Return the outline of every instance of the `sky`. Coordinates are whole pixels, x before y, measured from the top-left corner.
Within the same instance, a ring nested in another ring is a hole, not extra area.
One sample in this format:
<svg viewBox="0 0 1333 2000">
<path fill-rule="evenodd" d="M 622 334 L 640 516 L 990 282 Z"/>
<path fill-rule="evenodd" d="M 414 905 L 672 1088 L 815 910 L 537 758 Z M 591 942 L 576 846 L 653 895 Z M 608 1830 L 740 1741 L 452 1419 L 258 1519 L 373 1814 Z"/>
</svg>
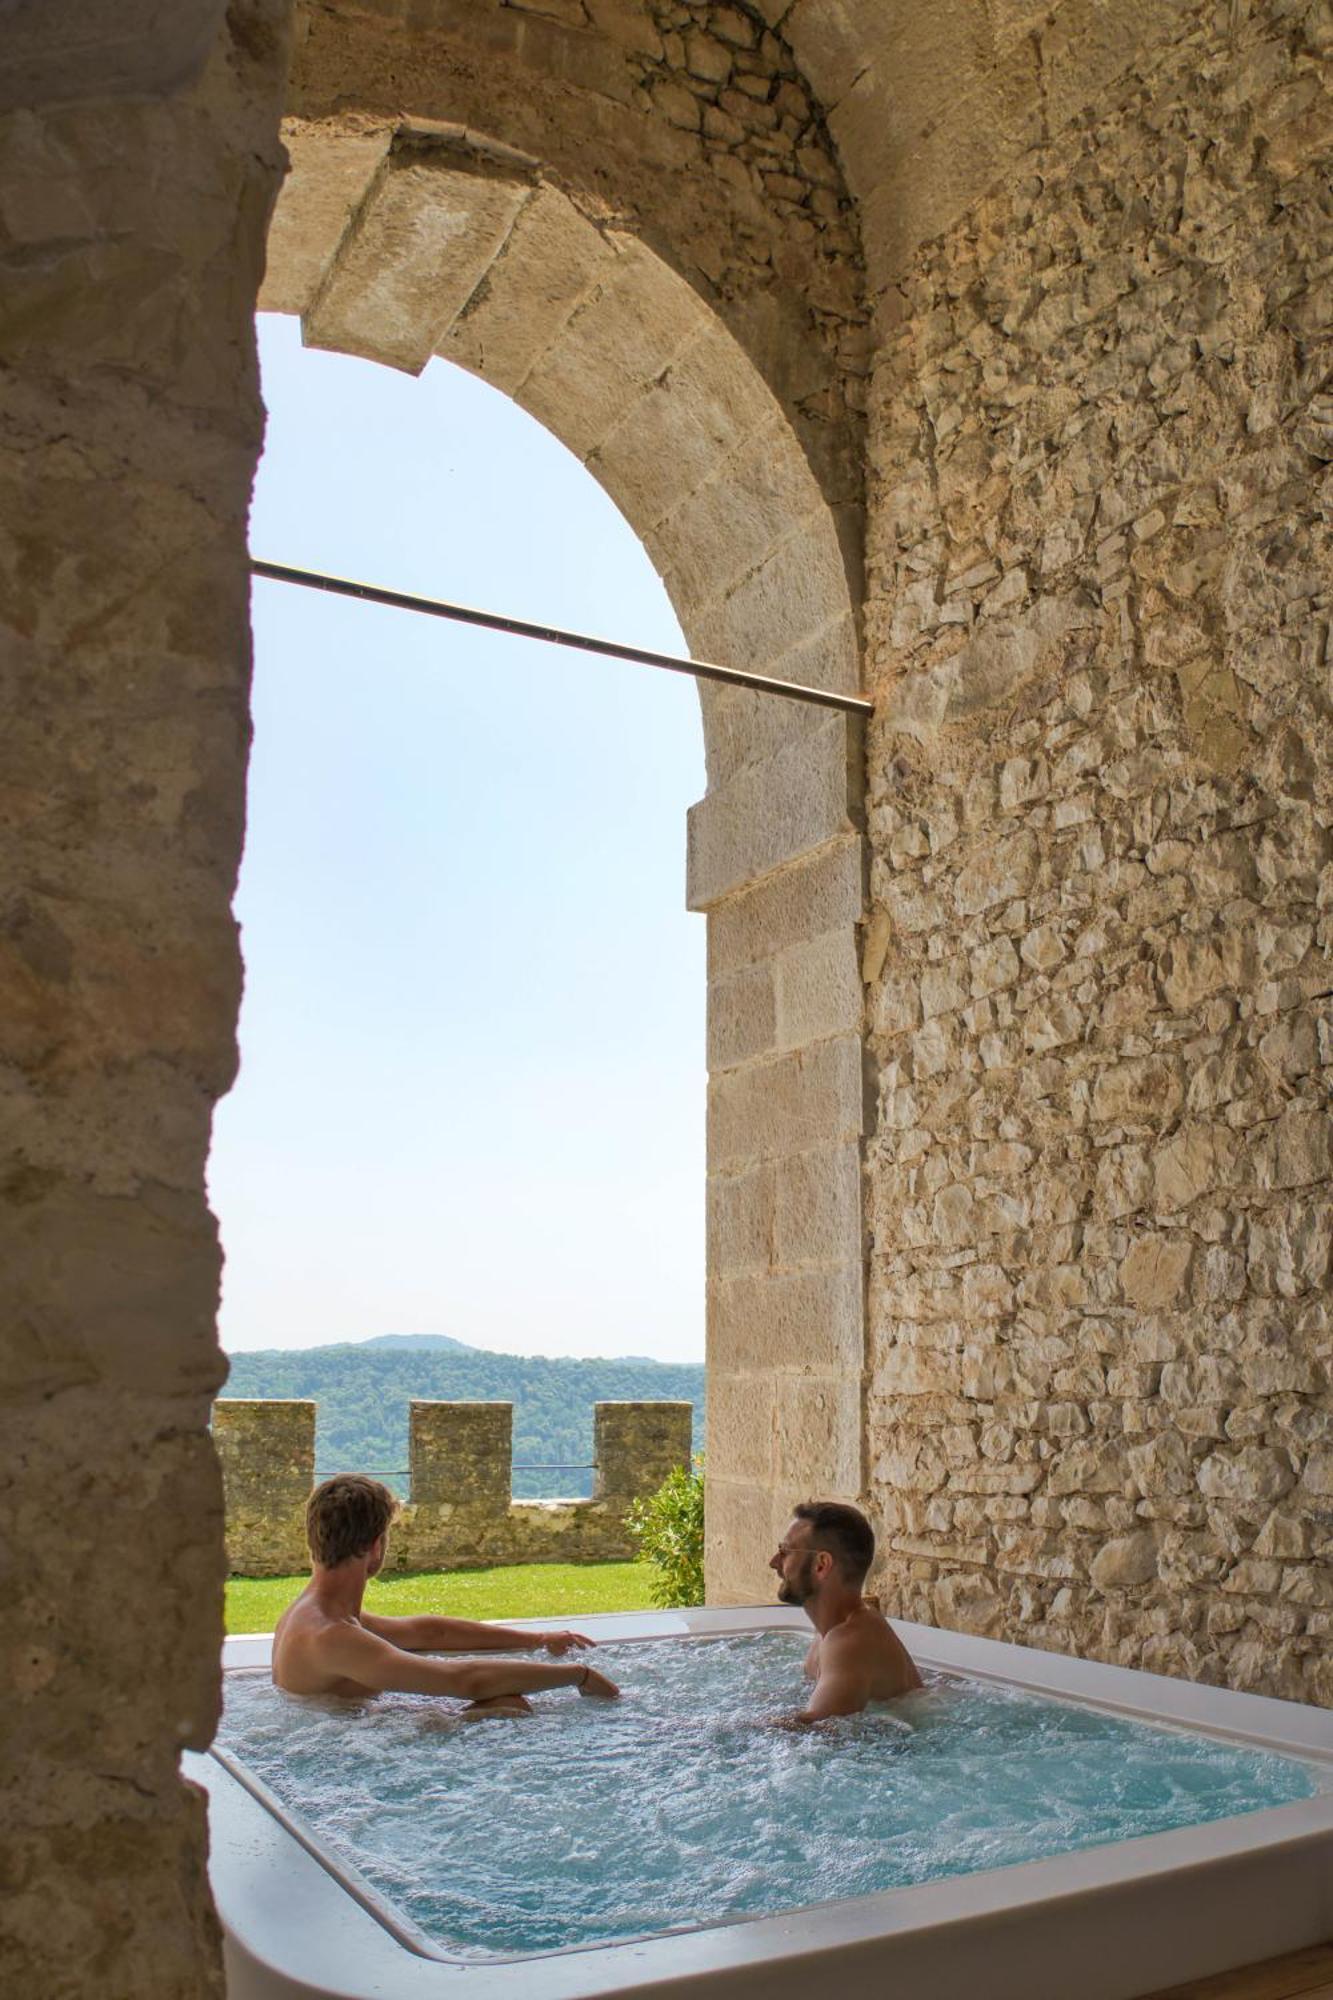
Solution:
<svg viewBox="0 0 1333 2000">
<path fill-rule="evenodd" d="M 225 1252 L 221 1331 L 227 1350 L 308 1346 L 391 1333 L 438 1333 L 513 1353 L 701 1358 L 703 1350 L 704 919 L 684 912 L 684 812 L 705 788 L 698 695 L 692 680 L 257 579 L 253 587 L 255 670 L 247 835 L 236 904 L 246 970 L 239 1079 L 216 1113 L 208 1182 Z M 250 525 L 253 554 L 675 652 L 688 651 L 660 581 L 628 524 L 578 460 L 507 398 L 440 359 L 415 379 L 373 364 L 301 348 L 295 319 L 265 314 L 258 323 L 268 430 Z"/>
</svg>

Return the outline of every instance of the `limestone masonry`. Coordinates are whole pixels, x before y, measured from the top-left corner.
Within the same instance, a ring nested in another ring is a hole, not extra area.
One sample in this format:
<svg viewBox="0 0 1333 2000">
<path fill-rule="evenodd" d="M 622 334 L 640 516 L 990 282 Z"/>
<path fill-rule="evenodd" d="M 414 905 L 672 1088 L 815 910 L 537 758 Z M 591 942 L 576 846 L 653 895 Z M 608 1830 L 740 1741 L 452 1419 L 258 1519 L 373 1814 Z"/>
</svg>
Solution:
<svg viewBox="0 0 1333 2000">
<path fill-rule="evenodd" d="M 871 443 L 875 495 L 866 621 L 880 707 L 869 756 L 870 912 L 888 943 L 867 991 L 879 1113 L 869 1161 L 868 1488 L 891 1537 L 883 1581 L 910 1615 L 1184 1675 L 1333 1704 L 1333 1439 L 1329 1435 L 1333 1020 L 1333 650 L 1333 250 L 1328 171 L 1333 16 L 1274 6 L 1220 38 L 1212 12 L 1195 12 L 1168 54 L 1121 85 L 1113 113 L 1084 118 L 915 261 L 882 302 Z"/>
<path fill-rule="evenodd" d="M 680 1402 L 602 1402 L 594 1405 L 595 1492 L 590 1500 L 516 1501 L 511 1496 L 513 1405 L 506 1403 L 412 1401 L 409 1405 L 410 1492 L 392 1527 L 387 1570 L 393 1573 L 520 1563 L 632 1560 L 640 1551 L 626 1524 L 633 1502 L 650 1497 L 674 1469 L 691 1464 L 692 1404 Z M 310 1565 L 303 1514 L 314 1482 L 316 1405 L 311 1401 L 226 1399 L 214 1404 L 213 1433 L 225 1482 L 227 1567 L 235 1576 L 291 1575 Z"/>
<path fill-rule="evenodd" d="M 211 1114 L 233 1078 L 241 964 L 231 905 L 244 825 L 249 673 L 247 507 L 263 430 L 252 339 L 255 306 L 300 315 L 305 339 L 414 372 L 442 354 L 512 395 L 580 457 L 643 539 L 696 655 L 874 697 L 869 725 L 725 688 L 701 688 L 708 791 L 688 815 L 685 895 L 708 923 L 708 1583 L 714 1602 L 754 1599 L 793 1500 L 818 1492 L 861 1500 L 882 1529 L 878 1589 L 899 1613 L 1310 1702 L 1333 1704 L 1333 644 L 1333 0 L 175 0 L 49 0 L 9 9 L 0 48 L 0 815 L 0 1083 L 4 1112 L 0 1462 L 6 1505 L 0 1986 L 47 2000 L 211 2000 L 223 1987 L 201 1808 L 177 1761 L 215 1729 L 225 1550 L 222 1476 L 207 1424 L 225 1369 L 215 1332 L 220 1250 L 204 1187 Z M 415 1430 L 409 1550 L 517 1536 L 501 1417 L 446 1410 Z M 289 1524 L 308 1478 L 308 1417 L 280 1406 L 259 1423 L 221 1416 L 234 1536 Z M 605 1493 L 560 1529 L 594 1547 L 651 1451 L 611 1429 L 599 1441 Z"/>
</svg>

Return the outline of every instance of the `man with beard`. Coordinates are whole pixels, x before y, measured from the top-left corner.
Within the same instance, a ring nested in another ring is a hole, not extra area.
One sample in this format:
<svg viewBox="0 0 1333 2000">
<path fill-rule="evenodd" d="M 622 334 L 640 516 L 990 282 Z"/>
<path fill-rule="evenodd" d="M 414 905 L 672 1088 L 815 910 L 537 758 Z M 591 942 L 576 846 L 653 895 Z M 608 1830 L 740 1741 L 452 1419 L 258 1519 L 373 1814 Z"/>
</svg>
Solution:
<svg viewBox="0 0 1333 2000">
<path fill-rule="evenodd" d="M 815 1686 L 803 1710 L 788 1719 L 795 1726 L 861 1712 L 869 1702 L 891 1699 L 921 1687 L 921 1678 L 907 1651 L 873 1601 L 863 1598 L 862 1587 L 874 1555 L 874 1534 L 865 1516 L 849 1504 L 811 1501 L 799 1505 L 769 1566 L 779 1577 L 778 1600 L 804 1608 L 817 1633 L 805 1661 L 805 1675 Z"/>
</svg>

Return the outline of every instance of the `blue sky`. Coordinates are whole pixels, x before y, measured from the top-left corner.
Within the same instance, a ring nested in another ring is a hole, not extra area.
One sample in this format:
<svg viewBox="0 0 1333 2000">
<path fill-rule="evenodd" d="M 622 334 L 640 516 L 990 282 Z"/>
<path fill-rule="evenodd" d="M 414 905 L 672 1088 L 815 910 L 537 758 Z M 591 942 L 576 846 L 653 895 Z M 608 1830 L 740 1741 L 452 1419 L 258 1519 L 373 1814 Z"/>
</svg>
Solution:
<svg viewBox="0 0 1333 2000">
<path fill-rule="evenodd" d="M 704 920 L 683 911 L 685 807 L 703 792 L 702 735 L 694 682 L 261 581 L 254 584 L 255 694 L 247 840 L 237 900 L 246 968 L 239 1081 L 217 1112 L 209 1183 L 226 1253 L 221 1324 L 224 1347 L 304 1346 L 389 1332 L 438 1332 L 512 1352 L 700 1357 L 703 1347 Z M 254 553 L 669 650 L 687 650 L 661 584 L 628 525 L 577 460 L 506 398 L 440 360 L 420 378 L 300 347 L 297 321 L 268 315 L 259 322 L 268 432 L 250 531 Z"/>
</svg>

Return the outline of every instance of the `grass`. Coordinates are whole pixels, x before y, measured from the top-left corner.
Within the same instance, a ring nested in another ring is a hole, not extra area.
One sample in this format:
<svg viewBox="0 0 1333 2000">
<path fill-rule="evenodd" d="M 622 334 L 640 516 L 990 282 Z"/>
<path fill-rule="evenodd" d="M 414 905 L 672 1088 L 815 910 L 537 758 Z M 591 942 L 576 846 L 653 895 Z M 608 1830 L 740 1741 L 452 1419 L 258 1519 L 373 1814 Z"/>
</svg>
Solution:
<svg viewBox="0 0 1333 2000">
<path fill-rule="evenodd" d="M 372 1580 L 366 1595 L 365 1609 L 386 1616 L 425 1612 L 492 1621 L 548 1616 L 571 1618 L 593 1612 L 645 1609 L 651 1607 L 650 1580 L 654 1573 L 650 1564 L 633 1562 L 568 1565 L 542 1564 L 423 1574 Z M 271 1632 L 281 1613 L 309 1580 L 304 1576 L 259 1579 L 233 1578 L 226 1585 L 226 1629 L 229 1635 Z"/>
</svg>

